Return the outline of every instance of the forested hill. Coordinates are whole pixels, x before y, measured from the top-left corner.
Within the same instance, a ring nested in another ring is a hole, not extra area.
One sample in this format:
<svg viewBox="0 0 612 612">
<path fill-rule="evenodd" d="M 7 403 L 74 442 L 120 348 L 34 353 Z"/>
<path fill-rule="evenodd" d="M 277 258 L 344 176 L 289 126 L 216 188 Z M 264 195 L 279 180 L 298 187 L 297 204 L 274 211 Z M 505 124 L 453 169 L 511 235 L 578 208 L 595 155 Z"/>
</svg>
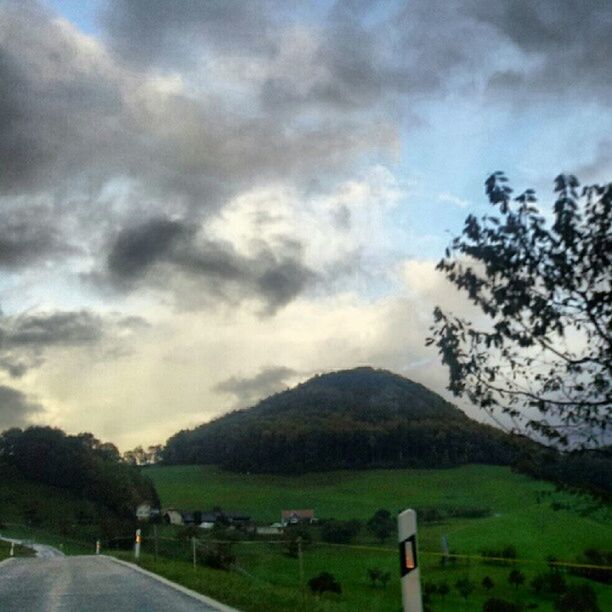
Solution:
<svg viewBox="0 0 612 612">
<path fill-rule="evenodd" d="M 427 388 L 390 372 L 365 367 L 317 376 L 294 388 L 269 397 L 253 407 L 233 412 L 189 431 L 181 431 L 168 440 L 164 454 L 164 462 L 171 464 L 207 463 L 238 471 L 292 473 L 343 468 L 356 469 L 380 467 L 447 467 L 469 463 L 510 464 L 517 456 L 515 440 L 499 430 L 473 421 L 458 409 Z"/>
</svg>

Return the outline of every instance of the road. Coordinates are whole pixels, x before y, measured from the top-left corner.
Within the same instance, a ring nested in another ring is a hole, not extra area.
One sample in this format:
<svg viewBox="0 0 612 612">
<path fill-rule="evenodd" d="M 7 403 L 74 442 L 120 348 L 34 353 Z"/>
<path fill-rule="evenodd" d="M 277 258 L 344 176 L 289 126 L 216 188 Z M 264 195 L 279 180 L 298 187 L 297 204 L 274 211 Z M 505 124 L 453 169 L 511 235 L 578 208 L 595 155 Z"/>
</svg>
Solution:
<svg viewBox="0 0 612 612">
<path fill-rule="evenodd" d="M 206 603 L 161 582 L 154 578 L 104 556 L 58 556 L 35 558 L 16 558 L 0 565 L 0 611 L 5 612 L 158 612 L 185 612 L 230 610 L 220 604 Z"/>
<path fill-rule="evenodd" d="M 11 538 L 1 537 L 0 539 L 7 542 L 12 542 L 32 548 L 35 552 L 37 557 L 44 558 L 58 557 L 65 556 L 63 552 L 53 547 L 47 545 L 35 543 L 23 540 Z"/>
</svg>

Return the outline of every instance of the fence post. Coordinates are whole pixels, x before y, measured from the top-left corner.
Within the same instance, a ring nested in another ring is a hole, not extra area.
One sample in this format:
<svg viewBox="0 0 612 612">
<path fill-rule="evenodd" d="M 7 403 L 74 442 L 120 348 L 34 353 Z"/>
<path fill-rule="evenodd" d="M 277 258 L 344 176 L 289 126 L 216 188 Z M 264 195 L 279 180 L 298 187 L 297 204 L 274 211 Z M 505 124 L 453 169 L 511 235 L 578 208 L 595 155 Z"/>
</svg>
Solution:
<svg viewBox="0 0 612 612">
<path fill-rule="evenodd" d="M 193 565 L 194 571 L 196 568 L 196 538 L 194 537 L 192 537 L 192 551 L 193 561 Z"/>
<path fill-rule="evenodd" d="M 137 529 L 136 532 L 135 538 L 134 555 L 136 560 L 138 560 L 140 556 L 141 542 L 141 529 Z"/>
<path fill-rule="evenodd" d="M 157 525 L 153 525 L 154 537 L 154 560 L 157 564 L 158 556 L 158 536 Z"/>
<path fill-rule="evenodd" d="M 303 560 L 302 543 L 302 538 L 299 536 L 297 539 L 298 554 L 299 568 L 300 582 L 300 586 L 302 595 L 302 599 L 303 605 L 305 602 L 305 593 L 304 570 Z"/>
</svg>

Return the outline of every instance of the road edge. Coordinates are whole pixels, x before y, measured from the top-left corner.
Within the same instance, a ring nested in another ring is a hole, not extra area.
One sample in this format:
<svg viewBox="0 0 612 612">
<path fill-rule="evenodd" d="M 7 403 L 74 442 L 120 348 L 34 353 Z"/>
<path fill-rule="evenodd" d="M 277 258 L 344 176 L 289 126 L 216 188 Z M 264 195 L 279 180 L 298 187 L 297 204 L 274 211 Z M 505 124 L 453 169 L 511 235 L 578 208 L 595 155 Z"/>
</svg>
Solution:
<svg viewBox="0 0 612 612">
<path fill-rule="evenodd" d="M 109 555 L 98 555 L 101 557 L 112 560 L 114 562 L 139 572 L 179 591 L 199 601 L 217 609 L 220 612 L 240 612 L 240 611 L 219 602 L 213 599 L 161 576 L 132 563 L 119 559 Z"/>
<path fill-rule="evenodd" d="M 6 565 L 10 562 L 16 559 L 14 558 L 16 557 L 9 557 L 5 559 L 0 561 L 0 569 L 4 566 L 2 565 Z"/>
</svg>

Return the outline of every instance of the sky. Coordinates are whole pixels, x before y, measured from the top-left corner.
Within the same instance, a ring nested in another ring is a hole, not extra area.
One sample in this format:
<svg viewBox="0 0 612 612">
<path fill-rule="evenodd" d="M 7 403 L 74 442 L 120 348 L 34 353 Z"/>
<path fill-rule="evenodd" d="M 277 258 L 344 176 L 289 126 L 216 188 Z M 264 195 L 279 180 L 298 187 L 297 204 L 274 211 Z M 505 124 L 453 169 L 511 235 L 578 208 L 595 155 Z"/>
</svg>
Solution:
<svg viewBox="0 0 612 612">
<path fill-rule="evenodd" d="M 0 0 L 0 428 L 48 423 L 72 433 L 88 431 L 123 448 L 164 442 L 167 436 L 291 386 L 321 372 L 365 365 L 390 369 L 447 396 L 447 375 L 433 347 L 424 347 L 435 304 L 466 314 L 471 308 L 434 268 L 452 237 L 460 232 L 467 214 L 487 214 L 483 183 L 490 172 L 504 170 L 516 191 L 536 188 L 544 214 L 551 209 L 553 178 L 561 172 L 575 173 L 583 183 L 609 182 L 612 151 L 612 4 L 604 0 L 448 0 L 283 2 L 275 0 Z M 485 419 L 475 408 L 459 403 L 471 417 Z"/>
</svg>

